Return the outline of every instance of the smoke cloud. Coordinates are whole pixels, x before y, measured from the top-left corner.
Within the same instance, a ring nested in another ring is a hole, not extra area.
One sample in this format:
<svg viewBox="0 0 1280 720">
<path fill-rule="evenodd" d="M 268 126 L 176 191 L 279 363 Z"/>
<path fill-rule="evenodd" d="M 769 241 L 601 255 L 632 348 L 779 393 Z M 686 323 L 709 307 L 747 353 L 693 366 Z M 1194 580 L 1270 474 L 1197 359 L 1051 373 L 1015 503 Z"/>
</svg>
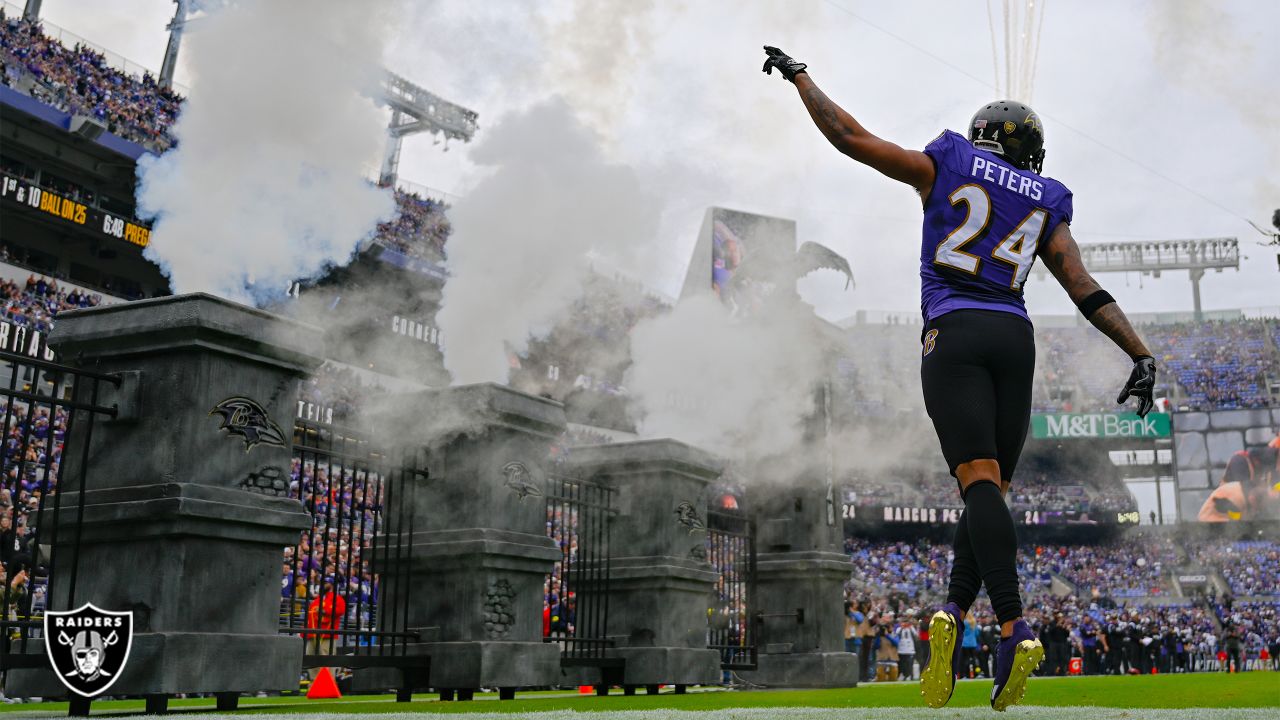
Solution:
<svg viewBox="0 0 1280 720">
<path fill-rule="evenodd" d="M 813 318 L 806 319 L 802 308 L 788 303 L 769 308 L 761 315 L 735 322 L 719 299 L 709 292 L 683 300 L 670 313 L 639 324 L 632 333 L 632 366 L 625 379 L 636 411 L 640 414 L 639 430 L 646 436 L 673 437 L 728 456 L 760 458 L 798 448 L 803 441 L 804 419 L 814 413 L 814 390 L 823 373 L 822 346 L 814 332 Z"/>
<path fill-rule="evenodd" d="M 556 98 L 501 120 L 472 151 L 471 158 L 487 174 L 449 211 L 453 229 L 449 245 L 450 272 L 437 321 L 442 332 L 446 366 L 456 383 L 505 382 L 508 374 L 507 351 L 524 352 L 531 335 L 544 335 L 581 293 L 591 251 L 616 258 L 653 241 L 662 206 L 630 167 L 610 162 L 601 153 L 599 139 L 583 125 L 565 102 Z"/>
<path fill-rule="evenodd" d="M 383 39 L 390 33 L 389 3 L 351 3 L 338 0 L 235 0 L 193 23 L 183 53 L 192 70 L 191 94 L 173 128 L 178 146 L 158 158 L 146 157 L 139 162 L 139 211 L 155 220 L 147 257 L 161 265 L 176 292 L 204 291 L 242 302 L 261 302 L 284 293 L 290 281 L 347 261 L 358 242 L 394 213 L 391 193 L 365 181 L 385 136 L 385 113 L 377 108 Z"/>
<path fill-rule="evenodd" d="M 1171 80 L 1206 97 L 1213 98 L 1227 107 L 1221 115 L 1238 118 L 1245 125 L 1255 130 L 1262 143 L 1255 150 L 1274 166 L 1280 163 L 1280 138 L 1274 130 L 1280 125 L 1280 103 L 1275 102 L 1265 89 L 1274 87 L 1274 69 L 1266 60 L 1258 46 L 1271 47 L 1275 42 L 1260 27 L 1241 20 L 1249 15 L 1233 14 L 1218 5 L 1191 0 L 1176 0 L 1152 5 L 1149 16 L 1156 58 L 1160 67 Z M 1280 194 L 1280 185 L 1272 174 L 1260 176 L 1256 185 L 1258 202 L 1264 206 L 1272 205 Z"/>
<path fill-rule="evenodd" d="M 581 296 L 590 265 L 618 269 L 666 293 L 678 286 L 705 208 L 729 201 L 768 213 L 801 197 L 780 175 L 804 172 L 792 165 L 766 173 L 726 175 L 725 167 L 758 167 L 758 147 L 783 148 L 803 140 L 783 131 L 776 113 L 747 113 L 783 89 L 757 76 L 761 28 L 785 37 L 792 15 L 781 2 L 743 9 L 722 4 L 712 8 L 650 2 L 604 3 L 570 0 L 530 19 L 524 45 L 486 48 L 486 37 L 456 52 L 495 72 L 529 77 L 528 66 L 509 68 L 509 56 L 540 58 L 534 85 L 503 88 L 500 101 L 513 111 L 483 128 L 468 153 L 477 177 L 450 210 L 449 275 L 437 321 L 443 335 L 444 361 L 455 383 L 508 380 L 508 353 L 523 353 L 531 337 L 543 337 Z M 796 448 L 824 368 L 811 309 L 794 304 L 746 322 L 733 321 L 708 289 L 708 297 L 694 298 L 635 328 L 631 335 L 631 368 L 624 381 L 631 412 L 645 437 L 669 436 L 739 458 L 749 448 L 753 458 Z M 696 47 L 672 48 L 666 29 L 715 21 L 723 32 Z M 574 348 L 574 373 L 608 365 L 628 348 Z M 467 6 L 441 11 L 437 18 L 464 28 L 483 8 Z M 708 80 L 743 77 L 743 83 Z M 555 100 L 529 99 L 550 92 Z"/>
</svg>

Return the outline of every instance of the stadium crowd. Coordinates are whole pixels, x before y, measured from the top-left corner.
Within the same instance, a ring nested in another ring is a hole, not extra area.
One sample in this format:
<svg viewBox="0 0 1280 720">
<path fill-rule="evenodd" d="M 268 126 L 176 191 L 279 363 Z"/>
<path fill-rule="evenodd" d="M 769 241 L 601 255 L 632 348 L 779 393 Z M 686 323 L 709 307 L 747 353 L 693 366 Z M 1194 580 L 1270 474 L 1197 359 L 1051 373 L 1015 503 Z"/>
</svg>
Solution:
<svg viewBox="0 0 1280 720">
<path fill-rule="evenodd" d="M 1049 587 L 1053 575 L 1073 585 L 1077 592 L 1095 598 L 1123 598 L 1167 595 L 1170 591 L 1164 572 L 1178 561 L 1172 543 L 1161 539 L 1130 539 L 1123 542 L 1093 545 L 1038 545 L 1020 547 L 1018 558 L 1025 591 L 1036 594 Z M 942 544 L 876 541 L 850 537 L 845 539 L 845 552 L 851 556 L 853 571 L 846 590 L 851 593 L 863 589 L 879 592 L 901 592 L 906 598 L 935 600 L 946 592 L 946 581 L 949 571 L 951 547 Z"/>
<path fill-rule="evenodd" d="M 55 387 L 47 373 L 23 381 L 29 384 L 30 399 L 5 398 L 0 404 L 0 416 L 3 420 L 2 474 L 0 478 L 0 606 L 8 617 L 16 617 L 17 612 L 41 611 L 45 606 L 47 571 L 37 558 L 36 545 L 41 539 L 38 533 L 45 522 L 51 519 L 69 415 L 64 407 L 52 405 L 47 399 Z"/>
<path fill-rule="evenodd" d="M 1044 473 L 1029 473 L 1018 478 L 1007 497 L 1008 505 L 1016 512 L 1028 511 L 1085 514 L 1104 511 L 1125 512 L 1136 510 L 1138 504 L 1130 491 L 1119 483 L 1105 484 L 1103 478 L 1086 478 L 1095 482 L 1088 485 L 1078 482 L 1067 482 Z M 861 507 L 894 506 L 941 508 L 962 508 L 954 479 L 944 472 L 904 473 L 900 476 L 852 479 L 845 486 L 845 502 Z"/>
<path fill-rule="evenodd" d="M 56 280 L 32 274 L 23 285 L 8 279 L 0 280 L 0 298 L 3 302 L 3 320 L 20 327 L 29 327 L 46 335 L 52 328 L 54 318 L 60 311 L 98 306 L 102 297 L 75 289 L 68 291 L 60 288 Z"/>
<path fill-rule="evenodd" d="M 1280 596 L 1280 542 L 1261 540 L 1251 541 L 1219 541 L 1201 545 L 1196 548 L 1195 557 L 1202 565 L 1220 568 L 1223 576 L 1230 586 L 1231 592 L 1237 596 Z"/>
<path fill-rule="evenodd" d="M 1033 580 L 1024 586 L 1025 617 L 1047 648 L 1040 675 L 1094 674 L 1133 674 L 1280 669 L 1280 603 L 1203 598 L 1149 602 L 1120 602 L 1110 595 L 1087 597 L 1082 593 L 1055 594 Z M 846 589 L 846 651 L 861 653 L 864 680 L 913 679 L 928 661 L 928 619 L 944 596 L 949 549 L 924 543 L 874 542 L 850 538 L 845 545 L 851 551 L 855 578 L 872 579 L 870 583 L 852 582 Z M 962 638 L 962 677 L 991 676 L 1000 627 L 984 594 L 970 611 Z M 1034 577 L 1058 571 L 1064 547 L 1020 548 L 1020 571 Z M 1077 558 L 1097 554 L 1074 547 L 1067 554 Z M 1110 589 L 1126 591 L 1128 583 Z"/>
<path fill-rule="evenodd" d="M 1266 380 L 1274 376 L 1280 367 L 1272 337 L 1277 324 L 1273 321 L 1208 322 L 1152 326 L 1144 329 L 1152 345 L 1160 349 L 1162 363 L 1186 392 L 1186 396 L 1177 404 L 1192 409 L 1227 409 L 1268 407 L 1270 403 Z"/>
<path fill-rule="evenodd" d="M 150 73 L 133 76 L 110 66 L 101 52 L 80 43 L 69 48 L 43 33 L 40 23 L 17 17 L 5 17 L 0 9 L 0 59 L 4 65 L 0 80 L 5 86 L 20 87 L 25 76 L 35 80 L 28 91 L 34 97 L 65 112 L 93 117 L 104 125 L 109 132 L 157 150 L 164 150 L 174 143 L 168 129 L 177 116 L 182 97 L 170 89 L 162 87 Z"/>
<path fill-rule="evenodd" d="M 3 420 L 3 459 L 0 483 L 0 562 L 3 581 L 0 594 L 8 598 L 7 605 L 14 608 L 23 598 L 43 608 L 44 575 L 36 564 L 31 544 L 49 502 L 56 492 L 55 481 L 60 469 L 68 415 L 65 407 L 53 405 L 46 399 L 55 389 L 46 373 L 22 377 L 23 388 L 34 397 L 21 399 L 9 397 L 0 402 L 0 416 Z M 0 280 L 0 298 L 3 302 L 3 314 L 0 321 L 46 333 L 51 329 L 53 316 L 62 310 L 94 306 L 101 300 L 97 296 L 61 288 L 56 281 L 42 276 L 32 275 L 22 284 L 11 279 Z"/>
<path fill-rule="evenodd" d="M 377 240 L 387 246 L 407 255 L 442 264 L 446 257 L 445 246 L 452 229 L 445 215 L 447 206 L 441 202 L 407 191 L 396 189 L 394 193 L 398 214 L 394 220 L 378 225 Z"/>
<path fill-rule="evenodd" d="M 312 517 L 312 527 L 302 533 L 297 546 L 285 548 L 281 579 L 282 619 L 292 625 L 327 629 L 372 626 L 379 582 L 365 555 L 382 525 L 382 508 L 386 479 L 362 466 L 351 467 L 344 457 L 335 458 L 312 452 L 295 454 L 291 464 L 288 495 L 301 501 Z M 326 445 L 329 438 L 306 437 L 309 445 Z M 340 450 L 352 452 L 351 448 L 340 446 Z"/>
<path fill-rule="evenodd" d="M 1241 320 L 1142 325 L 1140 329 L 1164 370 L 1156 395 L 1169 397 L 1174 408 L 1185 410 L 1231 409 L 1269 407 L 1272 403 L 1267 384 L 1280 370 L 1280 324 L 1273 320 Z M 1036 333 L 1038 363 L 1034 412 L 1114 412 L 1115 378 L 1123 378 L 1127 372 L 1127 360 L 1090 328 L 1039 328 Z"/>
<path fill-rule="evenodd" d="M 0 8 L 0 81 L 64 112 L 90 116 L 102 123 L 110 133 L 143 145 L 156 152 L 163 152 L 175 143 L 169 131 L 184 99 L 171 89 L 162 87 L 149 72 L 133 75 L 110 66 L 102 53 L 81 43 L 69 48 L 43 32 L 41 24 L 18 17 L 5 17 Z M 399 213 L 395 219 L 378 227 L 377 240 L 407 255 L 438 263 L 443 262 L 450 229 L 443 203 L 415 193 L 397 189 L 394 196 Z M 72 186 L 48 188 L 92 204 L 84 189 Z M 107 210 L 120 214 L 126 210 L 112 207 Z"/>
<path fill-rule="evenodd" d="M 0 80 L 64 110 L 95 116 L 116 134 L 162 150 L 173 144 L 168 132 L 183 99 L 147 73 L 134 76 L 110 66 L 102 53 L 81 43 L 69 48 L 43 32 L 39 23 L 0 14 Z M 1170 395 L 1178 407 L 1195 410 L 1263 407 L 1271 403 L 1266 382 L 1277 374 L 1280 325 L 1270 320 L 1233 320 L 1143 326 L 1141 330 L 1169 372 L 1162 378 L 1164 394 Z M 1097 333 L 1088 327 L 1046 328 L 1037 330 L 1039 365 L 1035 395 L 1037 412 L 1114 411 L 1115 378 L 1127 374 L 1126 361 Z M 401 214 L 378 229 L 378 241 L 405 254 L 437 262 L 443 261 L 450 228 L 443 204 L 415 193 L 396 190 L 396 202 Z M 885 387 L 901 387 L 902 382 L 888 382 L 913 364 L 905 360 L 914 353 L 911 327 L 895 327 L 877 339 L 871 330 L 855 363 L 861 398 L 872 398 Z"/>
</svg>

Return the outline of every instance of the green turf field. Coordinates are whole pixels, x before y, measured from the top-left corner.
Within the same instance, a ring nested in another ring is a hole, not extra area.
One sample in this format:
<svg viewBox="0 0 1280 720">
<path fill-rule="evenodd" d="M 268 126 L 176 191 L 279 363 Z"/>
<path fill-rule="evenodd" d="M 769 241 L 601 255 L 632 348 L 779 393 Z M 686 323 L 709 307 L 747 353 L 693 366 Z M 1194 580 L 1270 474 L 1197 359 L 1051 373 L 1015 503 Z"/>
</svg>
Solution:
<svg viewBox="0 0 1280 720">
<path fill-rule="evenodd" d="M 667 692 L 657 696 L 624 697 L 619 694 L 603 698 L 565 693 L 527 693 L 512 701 L 498 701 L 495 695 L 480 695 L 470 703 L 441 703 L 427 695 L 417 696 L 412 704 L 397 704 L 388 696 L 368 696 L 319 701 L 283 697 L 242 699 L 240 713 L 324 714 L 328 717 L 373 713 L 475 713 L 477 720 L 487 717 L 535 716 L 540 720 L 600 718 L 650 720 L 676 716 L 699 720 L 783 718 L 858 718 L 894 720 L 995 717 L 988 704 L 989 683 L 981 681 L 962 681 L 946 710 L 927 710 L 920 705 L 916 683 L 869 684 L 855 689 L 807 691 L 708 691 L 679 696 Z M 1174 718 L 1280 718 L 1280 672 L 1255 672 L 1231 675 L 1212 673 L 1131 677 L 1051 678 L 1033 680 L 1027 695 L 1027 705 L 1012 710 L 1003 717 L 1054 720 L 1136 720 Z M 29 717 L 66 715 L 65 703 L 0 705 L 0 711 Z M 93 714 L 141 713 L 141 701 L 94 702 Z M 170 710 L 184 714 L 213 710 L 212 699 L 172 700 Z"/>
</svg>

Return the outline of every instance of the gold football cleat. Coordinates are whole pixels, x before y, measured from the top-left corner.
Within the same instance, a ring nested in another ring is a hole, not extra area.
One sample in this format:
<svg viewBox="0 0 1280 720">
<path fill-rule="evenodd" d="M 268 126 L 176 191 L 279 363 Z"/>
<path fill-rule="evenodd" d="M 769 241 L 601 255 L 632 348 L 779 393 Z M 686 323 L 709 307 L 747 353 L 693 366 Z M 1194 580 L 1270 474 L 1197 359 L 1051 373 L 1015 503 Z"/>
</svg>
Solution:
<svg viewBox="0 0 1280 720">
<path fill-rule="evenodd" d="M 992 699 L 991 703 L 994 710 L 1003 711 L 1009 707 L 1022 701 L 1025 695 L 1027 682 L 1032 673 L 1038 668 L 1045 656 L 1045 650 L 1040 640 L 1023 640 L 1016 647 L 1013 666 L 1008 680 L 998 695 Z"/>
<path fill-rule="evenodd" d="M 950 613 L 941 610 L 934 613 L 929 624 L 930 661 L 922 673 L 920 681 L 921 693 L 927 706 L 933 708 L 941 708 L 948 703 L 952 695 L 955 683 L 953 661 L 955 648 L 959 640 L 959 627 Z"/>
</svg>

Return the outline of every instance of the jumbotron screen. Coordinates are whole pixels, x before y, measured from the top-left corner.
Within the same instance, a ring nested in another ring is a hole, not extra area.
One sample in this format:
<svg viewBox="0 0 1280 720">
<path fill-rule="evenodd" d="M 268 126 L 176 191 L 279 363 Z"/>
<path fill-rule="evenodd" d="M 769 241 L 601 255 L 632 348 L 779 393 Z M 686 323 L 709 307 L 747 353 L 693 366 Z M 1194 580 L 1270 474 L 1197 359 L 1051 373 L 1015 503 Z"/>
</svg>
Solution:
<svg viewBox="0 0 1280 720">
<path fill-rule="evenodd" d="M 1224 522 L 1268 520 L 1280 520 L 1280 450 L 1275 441 L 1269 446 L 1253 447 L 1233 453 L 1216 484 L 1212 488 L 1199 509 L 1196 519 L 1202 522 Z"/>
<path fill-rule="evenodd" d="M 681 295 L 705 292 L 708 286 L 736 317 L 751 316 L 780 293 L 795 294 L 795 277 L 787 272 L 796 250 L 796 223 L 792 220 L 714 207 L 707 211 Z"/>
<path fill-rule="evenodd" d="M 1184 520 L 1219 523 L 1280 520 L 1280 414 L 1273 409 L 1240 409 L 1176 413 L 1173 417 L 1173 431 L 1181 516 Z"/>
</svg>

